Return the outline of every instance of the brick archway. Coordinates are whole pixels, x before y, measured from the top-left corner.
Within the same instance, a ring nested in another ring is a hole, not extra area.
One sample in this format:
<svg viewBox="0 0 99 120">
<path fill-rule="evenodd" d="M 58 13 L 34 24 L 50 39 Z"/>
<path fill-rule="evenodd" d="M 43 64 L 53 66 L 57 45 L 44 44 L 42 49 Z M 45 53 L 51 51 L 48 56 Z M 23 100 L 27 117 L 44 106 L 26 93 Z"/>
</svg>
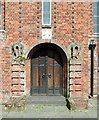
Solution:
<svg viewBox="0 0 99 120">
<path fill-rule="evenodd" d="M 41 56 L 40 52 L 38 53 L 37 51 L 42 51 L 43 49 L 43 53 L 45 48 L 46 50 L 48 49 L 53 52 L 50 54 L 54 53 L 55 54 L 54 52 L 56 51 L 58 55 L 59 54 L 61 61 L 63 65 L 62 72 L 63 70 L 62 77 L 63 77 L 62 80 L 62 91 L 61 95 L 65 95 L 63 94 L 66 93 L 67 89 L 67 80 L 68 82 L 67 78 L 68 79 L 67 75 L 68 75 L 67 69 L 68 69 L 67 57 L 65 52 L 63 52 L 65 51 L 61 49 L 63 48 L 61 48 L 57 45 L 50 43 L 44 43 L 36 45 L 31 49 L 30 47 L 30 53 L 29 51 L 27 56 L 26 54 L 27 58 L 26 67 L 27 65 L 26 70 L 27 68 L 26 72 L 27 70 L 26 77 L 26 82 L 27 94 L 29 94 L 30 96 L 31 90 L 31 80 L 33 75 L 31 75 L 31 63 L 33 56 L 33 55 L 36 56 L 33 54 L 40 54 Z M 56 89 L 55 87 L 54 90 L 58 91 L 57 87 Z M 50 53 L 48 53 L 47 56 L 50 56 L 48 54 Z M 44 58 L 46 56 L 45 54 Z M 55 66 L 54 63 L 53 65 Z M 50 61 L 49 59 L 48 61 Z"/>
<path fill-rule="evenodd" d="M 57 43 L 59 42 L 53 41 L 51 43 L 47 42 L 42 42 L 41 40 L 38 44 L 38 42 L 34 44 L 31 45 L 25 52 L 25 58 L 27 59 L 28 58 L 31 51 L 37 47 L 43 44 L 50 44 L 55 46 L 63 52 L 61 53 L 64 53 L 68 61 L 69 61 L 70 57 L 69 53 L 68 52 L 68 47 L 67 49 L 64 45 Z"/>
</svg>

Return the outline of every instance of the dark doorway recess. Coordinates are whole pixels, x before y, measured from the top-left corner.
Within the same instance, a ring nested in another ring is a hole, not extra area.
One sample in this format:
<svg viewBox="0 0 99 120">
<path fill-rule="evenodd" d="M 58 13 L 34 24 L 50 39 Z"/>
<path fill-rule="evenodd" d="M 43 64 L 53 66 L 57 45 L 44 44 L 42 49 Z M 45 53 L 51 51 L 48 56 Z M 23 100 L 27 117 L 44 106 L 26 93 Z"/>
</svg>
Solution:
<svg viewBox="0 0 99 120">
<path fill-rule="evenodd" d="M 39 95 L 37 94 L 46 95 L 63 95 L 63 90 L 64 86 L 63 84 L 64 82 L 63 75 L 64 77 L 63 68 L 65 58 L 64 60 L 61 53 L 60 55 L 60 49 L 58 52 L 58 49 L 57 49 L 51 45 L 47 44 L 43 44 L 43 45 L 38 48 L 39 49 L 34 49 L 34 50 L 31 54 L 31 92 L 30 90 L 31 95 Z"/>
</svg>

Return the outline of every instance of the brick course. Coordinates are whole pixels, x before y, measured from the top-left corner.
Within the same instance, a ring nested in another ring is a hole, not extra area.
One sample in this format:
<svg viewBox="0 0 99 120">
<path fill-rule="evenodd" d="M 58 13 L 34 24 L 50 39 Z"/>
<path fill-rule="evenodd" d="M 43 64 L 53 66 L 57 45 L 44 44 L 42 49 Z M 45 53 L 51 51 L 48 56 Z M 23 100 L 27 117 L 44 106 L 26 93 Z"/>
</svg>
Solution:
<svg viewBox="0 0 99 120">
<path fill-rule="evenodd" d="M 89 35 L 93 35 L 94 31 L 93 26 L 93 3 L 89 2 L 88 3 L 84 2 L 52 2 L 52 27 L 51 25 L 52 31 L 52 39 L 50 40 L 42 40 L 42 3 L 40 2 L 6 2 L 5 5 L 2 1 L 2 21 L 3 29 L 5 24 L 5 29 L 7 33 L 7 38 L 6 36 L 5 44 L 1 39 L 0 50 L 1 56 L 0 62 L 2 67 L 0 69 L 2 76 L 0 76 L 3 81 L 3 90 L 7 90 L 11 92 L 12 90 L 12 81 L 11 76 L 14 75 L 10 72 L 13 70 L 17 70 L 17 68 L 15 68 L 11 67 L 11 58 L 12 54 L 11 47 L 14 43 L 21 42 L 24 46 L 24 52 L 26 53 L 31 46 L 36 44 L 43 43 L 50 43 L 50 41 L 55 44 L 57 43 L 64 47 L 64 48 L 68 48 L 69 45 L 75 42 L 79 43 L 82 47 L 82 58 L 81 73 L 76 73 L 73 75 L 77 77 L 81 77 L 81 79 L 73 81 L 73 83 L 71 79 L 71 84 L 78 84 L 76 85 L 71 85 L 71 90 L 75 88 L 75 91 L 70 93 L 71 98 L 72 97 L 79 96 L 88 97 L 89 93 L 88 87 L 90 83 L 90 75 L 88 75 L 88 74 L 90 70 L 89 65 L 88 66 L 90 60 L 88 56 L 89 52 L 88 43 Z M 26 81 L 26 85 L 24 89 L 25 94 L 29 94 L 30 88 L 30 59 L 28 58 L 27 57 L 25 69 L 26 74 L 26 78 L 24 78 Z M 96 81 L 94 89 L 96 90 Z M 72 77 L 73 73 L 72 74 L 71 72 L 70 77 Z M 78 90 L 81 89 L 77 93 L 76 89 Z M 95 75 L 95 79 L 97 79 L 96 74 Z M 97 69 L 96 65 L 95 64 L 95 69 Z M 4 12 L 4 8 L 5 6 L 5 10 Z M 4 17 L 4 13 L 5 11 L 5 15 Z M 24 69 L 23 67 L 21 70 Z M 66 53 L 69 54 L 71 53 Z"/>
</svg>

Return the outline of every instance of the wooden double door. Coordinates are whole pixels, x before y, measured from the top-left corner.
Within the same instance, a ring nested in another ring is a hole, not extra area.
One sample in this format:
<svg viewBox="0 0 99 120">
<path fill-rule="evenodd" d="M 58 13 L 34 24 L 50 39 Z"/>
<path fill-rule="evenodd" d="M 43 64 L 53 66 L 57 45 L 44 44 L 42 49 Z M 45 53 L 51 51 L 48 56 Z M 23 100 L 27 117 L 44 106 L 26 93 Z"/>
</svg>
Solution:
<svg viewBox="0 0 99 120">
<path fill-rule="evenodd" d="M 34 54 L 31 60 L 31 95 L 39 94 L 52 95 L 58 95 L 62 94 L 63 84 L 63 69 L 62 60 L 60 56 L 57 51 L 50 49 L 46 48 L 48 49 L 43 49 L 43 50 L 41 49 Z"/>
</svg>

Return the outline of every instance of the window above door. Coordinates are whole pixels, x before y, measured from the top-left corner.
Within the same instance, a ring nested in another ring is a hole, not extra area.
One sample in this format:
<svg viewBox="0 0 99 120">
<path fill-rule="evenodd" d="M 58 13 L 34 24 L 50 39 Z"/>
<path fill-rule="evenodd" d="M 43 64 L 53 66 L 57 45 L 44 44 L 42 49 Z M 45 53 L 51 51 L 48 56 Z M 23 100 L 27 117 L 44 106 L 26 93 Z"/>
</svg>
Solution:
<svg viewBox="0 0 99 120">
<path fill-rule="evenodd" d="M 99 34 L 99 1 L 97 0 L 95 0 L 94 3 L 94 34 Z"/>
<path fill-rule="evenodd" d="M 46 25 L 44 26 L 48 25 L 46 26 L 51 26 L 51 0 L 42 0 L 42 25 Z"/>
</svg>

